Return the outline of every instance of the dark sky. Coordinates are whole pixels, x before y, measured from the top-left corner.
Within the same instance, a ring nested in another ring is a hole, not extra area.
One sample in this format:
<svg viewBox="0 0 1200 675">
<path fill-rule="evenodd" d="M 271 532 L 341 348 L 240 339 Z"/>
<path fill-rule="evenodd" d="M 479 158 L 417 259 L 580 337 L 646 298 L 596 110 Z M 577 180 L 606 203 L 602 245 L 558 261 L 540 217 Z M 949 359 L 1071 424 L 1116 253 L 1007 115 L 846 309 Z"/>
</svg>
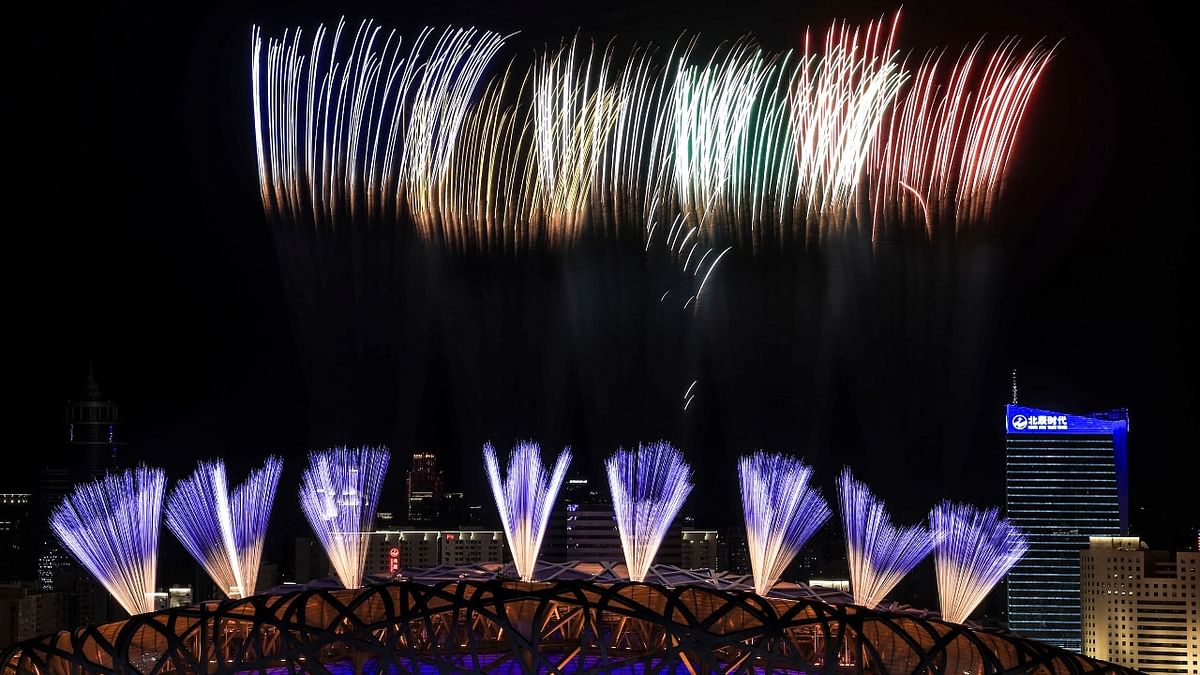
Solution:
<svg viewBox="0 0 1200 675">
<path fill-rule="evenodd" d="M 258 202 L 247 91 L 250 24 L 275 34 L 292 25 L 370 17 L 413 34 L 421 25 L 470 24 L 506 32 L 521 30 L 503 58 L 571 33 L 665 43 L 687 29 L 717 40 L 753 31 L 771 50 L 799 46 L 803 27 L 839 18 L 863 22 L 896 8 L 886 3 L 696 2 L 509 5 L 498 3 L 202 3 L 180 10 L 100 6 L 83 11 L 45 4 L 42 17 L 12 31 L 9 108 L 10 206 L 7 253 L 10 457 L 0 489 L 30 490 L 40 453 L 60 446 L 63 401 L 82 394 L 88 359 L 93 359 L 103 392 L 123 407 L 127 460 L 144 459 L 181 475 L 195 459 L 222 454 L 243 465 L 273 451 L 293 459 L 285 476 L 297 477 L 303 451 L 336 443 L 387 442 L 398 454 L 429 448 L 444 455 L 452 484 L 482 496 L 478 448 L 488 438 L 505 447 L 517 436 L 576 446 L 588 468 L 618 445 L 664 437 L 681 445 L 695 465 L 702 493 L 692 507 L 703 521 L 733 521 L 733 457 L 756 447 L 796 451 L 813 461 L 827 490 L 841 465 L 849 464 L 908 517 L 916 517 L 942 496 L 993 504 L 1002 502 L 1003 420 L 1010 368 L 1020 369 L 1023 403 L 1079 412 L 1124 406 L 1131 410 L 1132 501 L 1153 533 L 1200 519 L 1185 491 L 1195 486 L 1177 462 L 1193 449 L 1194 353 L 1181 325 L 1196 304 L 1185 282 L 1193 255 L 1194 116 L 1182 99 L 1185 65 L 1172 59 L 1183 26 L 1127 4 L 1030 2 L 907 3 L 899 43 L 916 51 L 1012 34 L 1063 41 L 1033 103 L 1002 210 L 989 232 L 953 246 L 831 251 L 787 261 L 734 257 L 715 284 L 711 304 L 689 322 L 653 307 L 653 275 L 618 253 L 502 264 L 459 259 L 406 247 L 367 298 L 328 297 L 298 313 L 288 275 L 304 274 L 304 262 L 274 234 Z M 683 415 L 678 399 L 691 379 L 700 379 L 695 407 Z M 396 458 L 388 495 L 398 498 L 404 462 Z"/>
</svg>

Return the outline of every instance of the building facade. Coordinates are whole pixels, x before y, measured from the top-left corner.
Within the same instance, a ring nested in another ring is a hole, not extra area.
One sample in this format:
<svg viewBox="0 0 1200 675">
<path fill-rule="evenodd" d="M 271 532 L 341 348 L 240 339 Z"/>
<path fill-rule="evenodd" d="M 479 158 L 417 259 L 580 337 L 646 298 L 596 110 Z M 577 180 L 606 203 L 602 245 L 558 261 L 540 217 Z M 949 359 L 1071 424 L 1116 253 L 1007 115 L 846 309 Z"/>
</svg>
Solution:
<svg viewBox="0 0 1200 675">
<path fill-rule="evenodd" d="M 1010 629 L 1026 637 L 1075 651 L 1081 650 L 1080 587 L 1080 550 L 1087 547 L 1091 536 L 1116 537 L 1128 531 L 1126 445 L 1129 423 L 1126 410 L 1082 416 L 1009 404 L 1006 408 L 1006 510 L 1008 519 L 1025 533 L 1031 546 L 1025 557 L 1008 573 L 1006 589 Z"/>
<path fill-rule="evenodd" d="M 686 529 L 682 530 L 681 554 L 681 562 L 680 567 L 684 569 L 709 569 L 716 570 L 720 569 L 718 557 L 719 545 L 718 530 L 709 530 Z"/>
<path fill-rule="evenodd" d="M 397 573 L 404 569 L 422 569 L 435 567 L 439 565 L 467 565 L 488 562 L 503 562 L 508 559 L 503 532 L 498 530 L 457 529 L 453 530 L 409 530 L 377 531 L 372 533 L 364 570 L 365 574 L 389 576 Z"/>
<path fill-rule="evenodd" d="M 410 471 L 406 474 L 406 498 L 408 523 L 430 523 L 438 521 L 441 515 L 441 508 L 443 496 L 443 476 L 438 467 L 436 455 L 429 453 L 413 453 Z"/>
<path fill-rule="evenodd" d="M 30 543 L 31 494 L 25 493 L 0 493 L 0 584 L 28 579 L 31 568 Z"/>
<path fill-rule="evenodd" d="M 1091 537 L 1089 547 L 1081 552 L 1080 573 L 1083 654 L 1149 673 L 1200 675 L 1200 622 L 1198 615 L 1197 569 L 1200 565 L 1200 553 L 1152 551 L 1137 537 Z"/>
</svg>

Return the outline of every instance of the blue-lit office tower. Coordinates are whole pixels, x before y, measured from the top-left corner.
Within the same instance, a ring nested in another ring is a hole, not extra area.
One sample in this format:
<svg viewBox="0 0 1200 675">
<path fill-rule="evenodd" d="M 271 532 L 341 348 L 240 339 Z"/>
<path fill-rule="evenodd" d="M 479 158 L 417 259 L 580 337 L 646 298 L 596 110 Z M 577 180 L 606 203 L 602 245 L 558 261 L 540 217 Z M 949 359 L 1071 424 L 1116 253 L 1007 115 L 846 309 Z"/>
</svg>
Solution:
<svg viewBox="0 0 1200 675">
<path fill-rule="evenodd" d="M 1126 442 L 1129 426 L 1127 410 L 1085 415 L 1075 415 L 1008 404 L 1006 411 L 1007 448 L 1006 505 L 1008 518 L 1025 532 L 1030 542 L 1030 551 L 1010 572 L 1007 579 L 1008 615 L 1012 631 L 1029 638 L 1076 651 L 1081 649 L 1080 552 L 1088 547 L 1090 536 L 1113 536 L 1127 533 L 1128 521 Z"/>
</svg>

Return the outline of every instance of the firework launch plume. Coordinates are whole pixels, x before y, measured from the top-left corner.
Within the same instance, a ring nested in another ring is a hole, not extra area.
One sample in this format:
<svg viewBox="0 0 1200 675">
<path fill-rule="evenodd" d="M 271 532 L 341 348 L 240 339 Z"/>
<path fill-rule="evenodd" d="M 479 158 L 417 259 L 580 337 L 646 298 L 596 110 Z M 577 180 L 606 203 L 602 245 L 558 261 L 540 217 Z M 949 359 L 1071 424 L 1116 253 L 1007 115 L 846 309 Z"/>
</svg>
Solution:
<svg viewBox="0 0 1200 675">
<path fill-rule="evenodd" d="M 980 510 L 970 505 L 953 503 L 946 501 L 935 506 L 930 515 L 931 525 L 938 539 L 934 554 L 940 606 L 943 620 L 958 623 L 965 622 L 975 608 L 1029 549 L 1028 541 L 1019 529 L 1000 516 L 998 509 Z"/>
<path fill-rule="evenodd" d="M 883 502 L 873 495 L 868 486 L 854 479 L 848 467 L 838 477 L 837 485 L 845 538 L 851 588 L 855 603 L 872 609 L 923 559 L 930 553 L 936 542 L 935 533 L 919 525 L 906 528 L 894 527 Z"/>
<path fill-rule="evenodd" d="M 300 493 L 301 507 L 312 529 L 323 546 L 340 581 L 347 588 L 360 588 L 370 534 L 373 529 L 378 499 L 390 457 L 389 451 L 381 446 L 356 448 L 342 447 L 310 454 L 310 463 L 303 475 Z"/>
<path fill-rule="evenodd" d="M 777 581 L 809 538 L 832 514 L 826 501 L 810 483 L 812 468 L 801 460 L 778 453 L 768 454 L 761 451 L 739 458 L 739 473 L 749 555 L 757 593 L 764 596 Z"/>
<path fill-rule="evenodd" d="M 251 472 L 244 482 L 233 491 L 229 491 L 224 461 L 202 462 L 191 476 L 179 482 L 166 500 L 166 524 L 192 556 L 202 565 L 219 589 L 230 598 L 246 597 L 254 594 L 266 531 L 282 466 L 282 459 L 270 456 L 263 466 Z"/>
<path fill-rule="evenodd" d="M 166 480 L 165 472 L 160 469 L 142 466 L 114 475 L 110 474 L 97 481 L 78 485 L 51 514 L 49 524 L 59 542 L 102 584 L 125 611 L 132 615 L 153 611 L 153 595 L 156 590 L 156 572 L 161 514 Z"/>
<path fill-rule="evenodd" d="M 613 502 L 613 507 L 629 576 L 632 581 L 643 582 L 663 539 L 692 489 L 691 470 L 680 451 L 664 440 L 649 444 L 640 444 L 636 451 L 620 449 L 606 461 L 606 471 Z"/>
<path fill-rule="evenodd" d="M 548 474 L 543 464 L 539 445 L 531 442 L 520 442 L 510 451 L 506 474 L 501 478 L 499 462 L 494 447 L 489 443 L 484 445 L 483 452 L 488 477 L 515 566 L 522 581 L 533 581 L 534 568 L 554 503 L 572 458 L 570 448 L 564 448 L 559 454 L 552 471 Z"/>
</svg>

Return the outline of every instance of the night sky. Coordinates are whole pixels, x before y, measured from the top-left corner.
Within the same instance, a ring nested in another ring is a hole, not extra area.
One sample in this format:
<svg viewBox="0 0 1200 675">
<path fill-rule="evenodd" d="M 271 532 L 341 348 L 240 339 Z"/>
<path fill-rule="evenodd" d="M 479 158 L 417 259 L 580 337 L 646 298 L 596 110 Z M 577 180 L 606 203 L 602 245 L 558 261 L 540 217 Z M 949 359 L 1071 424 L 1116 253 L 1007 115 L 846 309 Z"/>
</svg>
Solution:
<svg viewBox="0 0 1200 675">
<path fill-rule="evenodd" d="M 714 281 L 712 299 L 692 320 L 658 307 L 654 274 L 622 250 L 486 262 L 422 249 L 405 240 L 385 273 L 370 273 L 373 289 L 358 298 L 328 293 L 298 311 L 295 292 L 307 271 L 302 248 L 264 217 L 257 190 L 248 95 L 250 25 L 275 35 L 292 26 L 373 17 L 410 35 L 423 25 L 470 24 L 503 32 L 518 31 L 501 60 L 571 34 L 667 44 L 684 30 L 699 31 L 708 46 L 752 31 L 771 50 L 799 47 L 806 24 L 821 30 L 834 18 L 864 22 L 896 8 L 884 3 L 701 2 L 502 5 L 388 2 L 364 3 L 205 3 L 171 12 L 99 5 L 85 14 L 46 4 L 44 16 L 11 29 L 9 155 L 17 184 L 11 188 L 6 262 L 10 463 L 0 490 L 32 490 L 41 452 L 61 447 L 63 403 L 82 394 L 90 358 L 105 397 L 119 402 L 125 424 L 123 461 L 146 460 L 180 477 L 197 459 L 220 455 L 243 467 L 272 451 L 291 459 L 284 477 L 298 478 L 303 452 L 338 443 L 386 443 L 395 452 L 384 501 L 398 506 L 405 453 L 429 449 L 442 455 L 450 484 L 486 504 L 478 446 L 488 439 L 505 448 L 519 437 L 575 447 L 589 473 L 618 445 L 665 438 L 680 445 L 695 466 L 702 496 L 688 506 L 701 523 L 728 524 L 736 519 L 734 456 L 759 447 L 797 452 L 813 462 L 828 496 L 840 466 L 849 464 L 906 518 L 917 518 L 942 496 L 989 505 L 1003 503 L 1003 404 L 1008 402 L 1010 369 L 1019 369 L 1022 403 L 1078 413 L 1127 406 L 1132 416 L 1130 467 L 1136 534 L 1186 542 L 1181 529 L 1200 520 L 1180 458 L 1194 451 L 1194 342 L 1181 327 L 1195 302 L 1186 282 L 1194 257 L 1194 126 L 1181 94 L 1185 65 L 1172 60 L 1184 26 L 1123 4 L 1092 10 L 1084 3 L 906 3 L 899 44 L 916 52 L 1010 34 L 1063 41 L 1034 98 L 1001 208 L 990 227 L 955 244 L 842 247 L 767 260 L 737 253 Z M 279 508 L 293 520 L 300 514 L 285 483 Z M 680 395 L 697 378 L 697 399 L 684 414 Z"/>
</svg>

